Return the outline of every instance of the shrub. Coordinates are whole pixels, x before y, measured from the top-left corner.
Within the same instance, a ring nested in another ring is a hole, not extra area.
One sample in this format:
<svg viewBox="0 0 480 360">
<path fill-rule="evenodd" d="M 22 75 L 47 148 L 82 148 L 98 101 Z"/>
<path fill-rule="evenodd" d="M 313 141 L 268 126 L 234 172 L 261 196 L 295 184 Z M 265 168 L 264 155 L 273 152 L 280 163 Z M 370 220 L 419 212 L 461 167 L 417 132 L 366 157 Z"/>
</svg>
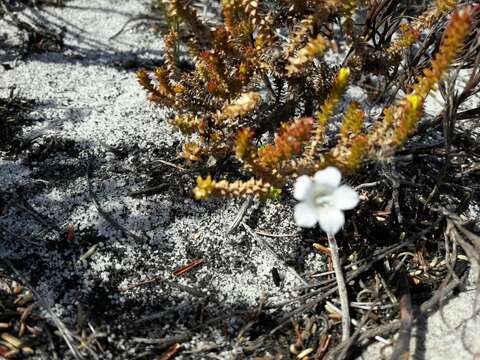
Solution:
<svg viewBox="0 0 480 360">
<path fill-rule="evenodd" d="M 138 72 L 138 80 L 147 92 L 151 101 L 175 110 L 176 114 L 171 121 L 181 132 L 192 136 L 191 142 L 185 144 L 182 156 L 190 162 L 200 162 L 212 157 L 219 160 L 235 157 L 251 178 L 246 181 L 230 181 L 198 178 L 194 192 L 197 200 L 213 196 L 267 196 L 292 179 L 304 174 L 310 175 L 328 166 L 335 166 L 346 174 L 354 172 L 366 161 L 386 161 L 413 135 L 422 114 L 425 99 L 437 86 L 463 48 L 472 23 L 474 7 L 456 8 L 456 1 L 438 0 L 435 6 L 406 22 L 396 20 L 407 9 L 399 1 L 382 8 L 381 3 L 336 0 L 322 2 L 286 0 L 278 2 L 247 0 L 222 0 L 221 5 L 223 17 L 219 24 L 200 18 L 190 2 L 179 0 L 162 1 L 171 30 L 165 37 L 165 62 L 152 73 L 142 70 Z M 360 104 L 346 99 L 345 94 L 350 84 L 369 74 L 374 74 L 402 89 L 404 95 L 395 100 L 387 101 L 381 116 L 367 117 Z M 333 66 L 323 57 L 327 50 L 339 47 L 348 55 L 340 68 Z M 425 30 L 436 26 L 450 13 L 449 19 L 439 43 L 432 44 L 431 37 L 425 36 Z M 335 121 L 340 102 L 347 102 L 341 121 Z M 368 13 L 359 26 L 355 17 L 357 12 Z M 436 45 L 438 49 L 432 59 L 428 61 L 428 50 Z"/>
</svg>

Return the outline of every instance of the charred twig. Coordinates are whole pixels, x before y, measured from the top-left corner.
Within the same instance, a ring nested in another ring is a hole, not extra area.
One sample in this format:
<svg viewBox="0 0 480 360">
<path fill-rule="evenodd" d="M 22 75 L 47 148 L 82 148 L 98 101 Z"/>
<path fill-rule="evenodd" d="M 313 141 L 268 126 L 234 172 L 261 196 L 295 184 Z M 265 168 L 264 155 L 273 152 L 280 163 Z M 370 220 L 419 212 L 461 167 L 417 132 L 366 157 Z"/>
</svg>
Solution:
<svg viewBox="0 0 480 360">
<path fill-rule="evenodd" d="M 35 242 L 28 237 L 19 235 L 9 230 L 5 227 L 2 225 L 0 225 L 0 235 L 3 233 L 7 234 L 13 238 L 19 240 L 24 241 L 33 246 L 39 246 L 39 244 Z"/>
<path fill-rule="evenodd" d="M 351 324 L 355 326 L 355 327 L 359 327 L 364 331 L 366 330 L 365 325 L 353 318 L 351 318 Z M 340 315 L 341 315 L 341 310 L 329 301 L 326 301 L 326 306 L 327 306 L 334 311 Z M 375 340 L 382 343 L 387 345 L 391 344 L 391 342 L 382 337 L 378 336 L 375 336 Z M 373 309 L 371 306 L 368 313 L 370 313 Z"/>
<path fill-rule="evenodd" d="M 181 284 L 176 282 L 170 281 L 171 282 L 166 282 L 172 287 L 173 287 L 190 294 L 191 295 L 198 298 L 205 298 L 206 294 L 201 291 L 197 288 Z"/>
<path fill-rule="evenodd" d="M 387 248 L 370 257 L 365 259 L 358 263 L 347 265 L 344 269 L 353 269 L 346 273 L 346 281 L 349 282 L 370 269 L 374 264 L 401 249 L 411 244 L 416 239 L 422 236 L 429 231 L 425 230 L 413 237 L 400 243 Z M 320 289 L 311 292 L 298 298 L 277 304 L 273 307 L 277 307 L 290 304 L 294 302 L 303 301 L 321 294 L 325 294 L 326 289 L 329 291 L 335 289 L 330 289 L 333 284 L 334 286 L 334 279 L 326 280 L 326 281 L 301 287 L 301 289 L 307 289 L 320 286 L 328 285 Z M 439 220 L 431 226 L 435 227 Z M 325 299 L 322 296 L 319 301 Z"/>
<path fill-rule="evenodd" d="M 280 321 L 279 325 L 272 330 L 268 334 L 273 335 L 287 324 L 293 316 L 300 314 L 314 307 L 319 303 L 333 294 L 337 291 L 336 287 L 333 288 L 326 291 L 317 292 L 315 293 L 320 295 L 313 299 L 305 301 L 304 305 L 302 305 L 294 310 L 286 314 Z M 311 297 L 312 297 L 310 293 L 308 297 L 301 297 L 295 300 L 302 301 Z M 270 308 L 267 305 L 266 308 Z"/>
<path fill-rule="evenodd" d="M 161 281 L 162 279 L 162 277 L 158 276 L 152 278 L 135 283 L 126 286 L 126 287 L 119 289 L 121 292 L 125 292 L 132 289 L 146 285 L 156 283 Z"/>
<path fill-rule="evenodd" d="M 137 15 L 127 20 L 117 32 L 113 35 L 109 37 L 109 40 L 112 40 L 116 38 L 123 33 L 126 27 L 131 23 L 137 21 L 146 20 L 159 22 L 163 22 L 164 18 L 156 16 L 144 15 Z"/>
<path fill-rule="evenodd" d="M 263 306 L 265 305 L 265 300 L 264 298 L 260 299 L 260 300 L 256 310 L 239 331 L 237 336 L 236 337 L 236 344 L 235 346 L 237 347 L 245 340 L 244 335 L 254 324 L 258 321 L 259 317 L 263 310 Z"/>
<path fill-rule="evenodd" d="M 194 334 L 188 331 L 177 335 L 162 339 L 156 339 L 146 338 L 132 337 L 132 341 L 139 343 L 151 345 L 155 345 L 159 350 L 165 349 L 177 343 L 187 342 Z"/>
<path fill-rule="evenodd" d="M 185 303 L 178 305 L 169 307 L 159 312 L 156 312 L 142 317 L 133 321 L 133 325 L 135 326 L 139 326 L 146 323 L 159 320 L 172 313 L 175 313 L 181 310 L 185 309 L 192 305 L 186 304 Z M 158 341 L 158 339 L 150 339 L 148 340 L 154 341 Z"/>
<path fill-rule="evenodd" d="M 388 170 L 386 168 L 385 175 L 392 184 L 392 202 L 397 218 L 398 223 L 401 224 L 403 223 L 403 217 L 401 213 L 399 195 L 399 191 L 401 180 L 398 178 L 400 177 L 395 168 L 393 162 Z"/>
<path fill-rule="evenodd" d="M 410 341 L 413 319 L 411 298 L 407 275 L 404 270 L 398 273 L 398 280 L 400 303 L 400 317 L 401 325 L 399 331 L 399 336 L 395 344 L 393 353 L 390 359 L 393 360 L 399 360 L 408 358 L 410 350 Z"/>
<path fill-rule="evenodd" d="M 467 255 L 474 261 L 478 264 L 480 264 L 480 236 L 473 234 L 472 232 L 465 228 L 461 220 L 458 216 L 447 209 L 443 207 L 432 207 L 432 210 L 440 213 L 450 221 L 454 226 L 454 228 L 450 227 L 450 233 L 459 244 L 464 250 Z M 458 232 L 459 230 L 465 237 L 464 239 Z"/>
<path fill-rule="evenodd" d="M 347 358 L 350 350 L 357 340 L 364 328 L 369 319 L 371 312 L 365 313 L 351 337 L 341 343 L 342 346 L 334 349 L 328 354 L 328 358 L 338 360 L 342 360 Z"/>
<path fill-rule="evenodd" d="M 39 223 L 49 229 L 58 232 L 56 233 L 61 233 L 62 231 L 58 225 L 57 225 L 51 220 L 43 214 L 41 214 L 32 207 L 26 200 L 22 198 L 17 196 L 18 203 L 14 202 L 12 206 L 27 213 L 32 217 Z"/>
<path fill-rule="evenodd" d="M 168 184 L 164 183 L 161 184 L 157 186 L 149 187 L 134 191 L 130 192 L 129 195 L 133 197 L 138 196 L 154 194 L 158 193 L 158 192 L 166 189 L 167 187 L 168 189 Z"/>
<path fill-rule="evenodd" d="M 232 233 L 239 225 L 241 223 L 244 216 L 253 199 L 251 196 L 246 198 L 242 204 L 240 209 L 235 218 L 229 227 L 227 231 L 227 235 Z"/>
<path fill-rule="evenodd" d="M 433 296 L 429 299 L 421 304 L 420 309 L 421 313 L 426 313 L 431 310 L 446 296 L 460 285 L 463 281 L 465 277 L 461 279 L 454 279 L 449 283 L 437 290 Z"/>
<path fill-rule="evenodd" d="M 477 164 L 463 171 L 462 172 L 459 176 L 460 177 L 471 174 L 472 173 L 480 170 L 480 165 Z"/>
<path fill-rule="evenodd" d="M 140 242 L 146 242 L 146 239 L 133 233 L 117 222 L 110 214 L 105 211 L 98 201 L 92 187 L 90 174 L 91 170 L 91 162 L 89 159 L 87 162 L 86 180 L 88 189 L 89 196 L 91 200 L 94 204 L 98 212 L 110 225 L 119 230 L 126 236 Z"/>
<path fill-rule="evenodd" d="M 441 92 L 446 102 L 446 105 L 443 113 L 442 122 L 444 140 L 445 154 L 445 159 L 439 175 L 437 177 L 437 181 L 433 189 L 427 198 L 427 204 L 439 193 L 439 189 L 447 174 L 447 171 L 450 165 L 452 154 L 451 156 L 452 139 L 454 132 L 457 119 L 457 111 L 460 104 L 454 90 L 459 70 L 458 68 L 454 75 L 450 80 L 448 84 L 448 88 Z"/>
<path fill-rule="evenodd" d="M 294 268 L 286 264 L 286 262 L 277 255 L 277 254 L 269 244 L 255 233 L 248 225 L 243 222 L 242 221 L 242 225 L 245 229 L 257 242 L 260 246 L 269 252 L 295 277 L 299 280 L 305 285 L 308 285 L 308 282 L 301 277 L 295 270 Z"/>
</svg>

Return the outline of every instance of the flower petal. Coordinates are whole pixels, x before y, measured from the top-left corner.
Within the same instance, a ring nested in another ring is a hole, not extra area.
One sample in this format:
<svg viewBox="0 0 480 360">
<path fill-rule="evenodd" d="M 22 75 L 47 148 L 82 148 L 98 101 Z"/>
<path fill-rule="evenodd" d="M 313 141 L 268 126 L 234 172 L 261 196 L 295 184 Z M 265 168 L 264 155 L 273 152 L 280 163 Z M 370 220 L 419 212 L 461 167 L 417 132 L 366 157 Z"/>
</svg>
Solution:
<svg viewBox="0 0 480 360">
<path fill-rule="evenodd" d="M 346 210 L 353 209 L 359 203 L 359 198 L 358 194 L 354 189 L 347 185 L 342 185 L 333 192 L 331 201 L 331 205 L 337 208 L 342 210 Z"/>
<path fill-rule="evenodd" d="M 331 166 L 326 168 L 315 173 L 314 178 L 315 183 L 318 185 L 326 185 L 331 188 L 335 188 L 339 186 L 341 179 L 341 174 L 339 170 L 335 167 Z"/>
<path fill-rule="evenodd" d="M 301 227 L 308 227 L 306 228 L 314 227 L 317 221 L 317 210 L 313 203 L 307 202 L 301 202 L 295 206 L 294 216 L 296 224 Z"/>
<path fill-rule="evenodd" d="M 336 208 L 332 207 L 322 207 L 317 209 L 317 215 L 320 226 L 327 234 L 333 235 L 337 233 L 342 227 L 344 225 L 345 219 L 344 215 L 342 211 Z"/>
<path fill-rule="evenodd" d="M 294 188 L 294 198 L 299 201 L 306 200 L 309 192 L 311 191 L 313 184 L 313 182 L 310 177 L 306 175 L 303 175 L 299 177 L 295 183 Z"/>
</svg>

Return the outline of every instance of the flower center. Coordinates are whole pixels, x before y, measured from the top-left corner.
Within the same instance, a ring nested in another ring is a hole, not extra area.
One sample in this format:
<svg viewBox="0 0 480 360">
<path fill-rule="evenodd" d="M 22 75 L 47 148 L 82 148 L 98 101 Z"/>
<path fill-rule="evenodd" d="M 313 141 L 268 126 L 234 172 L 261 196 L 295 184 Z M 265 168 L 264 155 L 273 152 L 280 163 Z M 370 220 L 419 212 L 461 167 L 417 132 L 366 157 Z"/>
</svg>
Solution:
<svg viewBox="0 0 480 360">
<path fill-rule="evenodd" d="M 319 206 L 320 207 L 324 207 L 330 204 L 331 202 L 331 194 L 327 192 L 323 191 L 317 191 L 314 195 L 314 199 L 315 205 Z"/>
</svg>

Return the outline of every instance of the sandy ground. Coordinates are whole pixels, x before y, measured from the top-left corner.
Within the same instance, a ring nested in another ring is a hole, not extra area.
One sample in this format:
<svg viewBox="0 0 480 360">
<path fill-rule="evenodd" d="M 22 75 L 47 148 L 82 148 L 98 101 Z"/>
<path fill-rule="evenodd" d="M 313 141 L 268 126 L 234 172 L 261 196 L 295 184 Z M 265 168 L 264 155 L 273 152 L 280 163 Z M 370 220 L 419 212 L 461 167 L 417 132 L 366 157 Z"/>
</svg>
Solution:
<svg viewBox="0 0 480 360">
<path fill-rule="evenodd" d="M 32 55 L 15 63 L 1 50 L 2 62 L 11 61 L 13 70 L 0 70 L 0 92 L 7 95 L 9 86 L 16 86 L 22 97 L 36 100 L 31 123 L 23 128 L 22 138 L 27 145 L 20 158 L 0 154 L 0 187 L 13 204 L 0 221 L 4 230 L 0 248 L 1 256 L 12 259 L 47 301 L 56 314 L 70 327 L 75 328 L 85 312 L 97 321 L 100 331 L 111 334 L 106 340 L 110 345 L 103 358 L 129 358 L 129 354 L 137 353 L 146 345 L 134 339 L 139 337 L 162 338 L 172 335 L 171 326 L 175 323 L 175 331 L 186 330 L 201 311 L 213 317 L 253 308 L 266 296 L 274 303 L 295 297 L 295 288 L 302 284 L 277 258 L 287 261 L 303 276 L 324 269 L 324 258 L 319 254 L 313 253 L 297 234 L 299 230 L 294 224 L 289 199 L 281 204 L 273 202 L 252 204 L 244 220 L 252 228 L 274 234 L 289 234 L 293 236 L 261 237 L 275 249 L 276 257 L 263 247 L 241 226 L 230 234 L 226 233 L 242 203 L 237 201 L 199 203 L 192 200 L 193 177 L 161 162 L 174 160 L 182 138 L 167 124 L 168 112 L 149 104 L 135 77 L 135 69 L 160 62 L 162 53 L 162 40 L 144 24 L 133 23 L 115 40 L 107 40 L 132 16 L 146 11 L 147 4 L 136 0 L 74 0 L 64 8 L 46 8 L 41 13 L 28 11 L 27 16 L 45 19 L 59 26 L 66 26 L 65 51 Z M 469 291 L 450 301 L 444 311 L 447 323 L 438 312 L 420 324 L 415 338 L 417 359 L 465 359 L 473 357 L 466 346 L 479 353 L 480 343 L 473 338 L 480 330 L 479 321 L 465 320 L 465 345 L 461 340 L 463 329 L 456 326 L 471 314 L 473 292 Z M 233 314 L 223 326 L 202 332 L 185 342 L 185 353 L 178 358 L 203 358 L 197 354 L 187 354 L 200 346 L 216 344 L 217 359 L 243 358 L 224 333 L 236 333 L 241 325 Z M 171 272 L 196 259 L 204 259 L 203 264 L 185 276 L 173 280 Z M 127 286 L 155 277 L 168 280 L 123 291 Z M 103 210 L 130 233 L 126 235 L 100 214 L 95 198 Z M 152 186 L 161 186 L 155 195 L 131 196 L 132 192 Z M 373 345 L 363 358 L 371 359 L 379 357 L 379 348 Z M 75 237 L 71 242 L 65 241 L 68 224 L 73 225 Z M 78 259 L 94 245 L 98 246 L 94 254 L 84 261 Z M 274 267 L 284 279 L 276 285 L 271 274 Z M 90 168 L 93 197 L 89 192 L 86 168 Z M 38 353 L 39 358 L 48 358 L 48 351 Z M 36 219 L 29 207 L 42 217 Z"/>
<path fill-rule="evenodd" d="M 430 316 L 419 320 L 412 335 L 411 344 L 411 358 L 415 360 L 429 359 L 433 360 L 448 359 L 476 359 L 480 353 L 480 344 L 478 340 L 480 326 L 478 315 L 474 316 L 473 303 L 475 289 L 469 287 L 468 290 L 460 294 L 456 297 L 446 303 L 442 311 L 438 311 Z M 391 347 L 385 347 L 383 344 L 377 343 L 368 348 L 361 356 L 364 360 L 382 358 L 382 353 L 387 359 L 391 351 Z"/>
</svg>

